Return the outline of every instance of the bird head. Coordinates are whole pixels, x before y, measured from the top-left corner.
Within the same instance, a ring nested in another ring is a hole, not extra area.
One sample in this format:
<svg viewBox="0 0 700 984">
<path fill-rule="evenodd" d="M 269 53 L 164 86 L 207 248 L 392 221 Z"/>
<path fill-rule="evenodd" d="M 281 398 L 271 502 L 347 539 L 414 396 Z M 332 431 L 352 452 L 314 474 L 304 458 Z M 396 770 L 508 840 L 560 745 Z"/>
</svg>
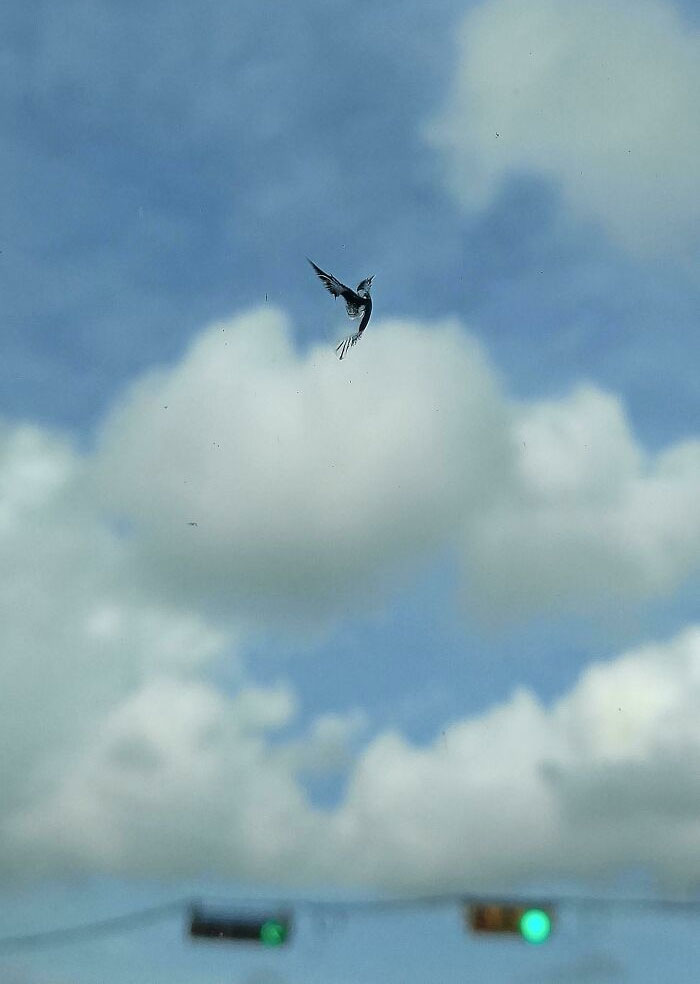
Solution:
<svg viewBox="0 0 700 984">
<path fill-rule="evenodd" d="M 357 293 L 361 296 L 369 296 L 370 292 L 371 285 L 375 275 L 373 275 L 365 279 L 360 282 L 357 287 Z"/>
</svg>

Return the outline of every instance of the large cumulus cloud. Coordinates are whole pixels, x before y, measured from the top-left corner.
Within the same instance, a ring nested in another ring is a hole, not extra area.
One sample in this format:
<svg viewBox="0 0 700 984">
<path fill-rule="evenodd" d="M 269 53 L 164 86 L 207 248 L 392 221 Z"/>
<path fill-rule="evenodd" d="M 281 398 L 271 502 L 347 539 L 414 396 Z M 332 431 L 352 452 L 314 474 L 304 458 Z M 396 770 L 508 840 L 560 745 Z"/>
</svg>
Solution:
<svg viewBox="0 0 700 984">
<path fill-rule="evenodd" d="M 346 362 L 338 365 L 321 347 L 302 355 L 292 345 L 290 325 L 280 311 L 258 310 L 210 327 L 196 339 L 179 364 L 148 374 L 127 390 L 104 424 L 92 469 L 102 505 L 134 524 L 135 545 L 155 587 L 170 598 L 214 602 L 232 610 L 317 617 L 351 613 L 356 602 L 389 585 L 431 552 L 450 544 L 460 553 L 470 603 L 494 608 L 499 615 L 551 607 L 582 611 L 609 598 L 640 599 L 671 591 L 700 564 L 700 441 L 686 441 L 651 455 L 638 443 L 619 397 L 584 384 L 557 400 L 513 403 L 477 342 L 456 323 L 377 322 Z"/>
<path fill-rule="evenodd" d="M 279 311 L 258 310 L 212 327 L 198 337 L 179 365 L 145 377 L 129 390 L 104 424 L 95 465 L 104 503 L 135 523 L 144 558 L 173 591 L 278 609 L 342 611 L 384 577 L 448 540 L 464 512 L 482 507 L 505 476 L 509 453 L 506 411 L 494 376 L 475 342 L 451 322 L 425 326 L 393 321 L 367 335 L 343 365 L 330 358 L 325 346 L 301 356 L 293 347 L 289 322 Z M 197 521 L 193 536 L 185 524 Z"/>
</svg>

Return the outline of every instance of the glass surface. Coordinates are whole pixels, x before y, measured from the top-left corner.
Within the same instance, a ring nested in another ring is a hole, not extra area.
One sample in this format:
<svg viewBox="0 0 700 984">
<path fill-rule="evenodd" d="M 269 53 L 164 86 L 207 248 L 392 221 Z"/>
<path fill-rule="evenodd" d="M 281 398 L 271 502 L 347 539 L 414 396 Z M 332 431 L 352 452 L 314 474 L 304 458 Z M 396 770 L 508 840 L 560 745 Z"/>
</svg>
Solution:
<svg viewBox="0 0 700 984">
<path fill-rule="evenodd" d="M 700 6 L 685 0 L 446 0 L 436 3 L 224 0 L 6 0 L 0 11 L 0 202 L 0 980 L 9 984 L 421 984 L 436 981 L 696 982 L 700 955 L 700 384 Z M 205 924 L 192 934 L 192 913 L 215 911 L 223 924 Z"/>
</svg>

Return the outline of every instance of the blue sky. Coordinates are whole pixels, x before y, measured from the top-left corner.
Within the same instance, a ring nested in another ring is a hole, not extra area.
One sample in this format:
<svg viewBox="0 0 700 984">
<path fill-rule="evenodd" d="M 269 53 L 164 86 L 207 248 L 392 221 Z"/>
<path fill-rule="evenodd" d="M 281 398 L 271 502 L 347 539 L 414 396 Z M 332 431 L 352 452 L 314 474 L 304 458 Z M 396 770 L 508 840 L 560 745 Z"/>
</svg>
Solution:
<svg viewBox="0 0 700 984">
<path fill-rule="evenodd" d="M 0 569 L 3 779 L 0 936 L 48 929 L 184 896 L 230 898 L 263 891 L 342 898 L 400 892 L 569 890 L 693 895 L 700 881 L 697 773 L 700 762 L 700 460 L 697 310 L 700 302 L 698 184 L 700 56 L 697 10 L 689 4 L 490 0 L 432 5 L 304 2 L 272 10 L 253 3 L 36 3 L 7 2 L 0 13 L 3 79 L 0 416 Z M 290 950 L 272 955 L 187 944 L 178 921 L 94 944 L 0 955 L 13 984 L 237 980 L 245 984 L 460 980 L 468 968 L 485 979 L 599 981 L 691 980 L 698 945 L 688 917 L 615 917 L 610 924 L 567 912 L 547 948 L 473 941 L 452 912 L 351 919 L 321 936 L 303 922 Z M 306 264 L 307 256 L 350 285 L 374 273 L 372 323 L 343 363 L 332 352 L 348 323 Z"/>
</svg>

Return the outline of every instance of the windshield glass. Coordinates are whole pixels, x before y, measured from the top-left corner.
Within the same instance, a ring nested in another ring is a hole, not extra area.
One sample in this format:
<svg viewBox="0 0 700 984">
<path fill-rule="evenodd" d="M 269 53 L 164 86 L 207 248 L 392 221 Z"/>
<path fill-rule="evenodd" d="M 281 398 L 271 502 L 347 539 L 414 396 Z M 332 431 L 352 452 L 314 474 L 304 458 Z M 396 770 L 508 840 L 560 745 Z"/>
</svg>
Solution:
<svg viewBox="0 0 700 984">
<path fill-rule="evenodd" d="M 6 0 L 0 15 L 4 105 L 0 395 L 0 977 L 11 984 L 314 984 L 417 984 L 466 980 L 696 982 L 700 867 L 700 389 L 698 385 L 700 285 L 700 10 L 688 0 L 483 0 L 336 2 Z"/>
</svg>

